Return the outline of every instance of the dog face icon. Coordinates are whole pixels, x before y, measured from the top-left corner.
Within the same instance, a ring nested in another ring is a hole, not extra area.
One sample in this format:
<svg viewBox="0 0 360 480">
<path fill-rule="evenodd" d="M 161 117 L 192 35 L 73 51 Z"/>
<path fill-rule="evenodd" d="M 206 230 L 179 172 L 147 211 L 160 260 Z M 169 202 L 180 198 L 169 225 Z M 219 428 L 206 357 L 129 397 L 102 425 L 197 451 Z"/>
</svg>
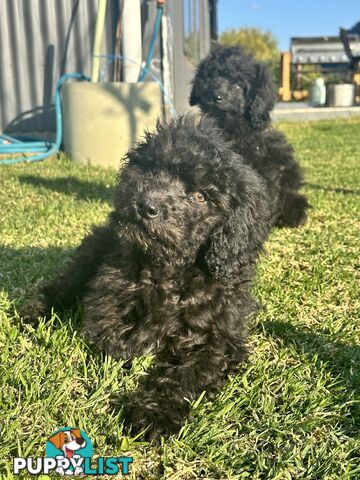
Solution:
<svg viewBox="0 0 360 480">
<path fill-rule="evenodd" d="M 86 440 L 82 437 L 79 429 L 71 429 L 67 430 L 58 432 L 50 437 L 49 440 L 53 445 L 64 453 L 64 457 L 69 458 L 73 458 L 74 452 L 86 446 Z"/>
</svg>

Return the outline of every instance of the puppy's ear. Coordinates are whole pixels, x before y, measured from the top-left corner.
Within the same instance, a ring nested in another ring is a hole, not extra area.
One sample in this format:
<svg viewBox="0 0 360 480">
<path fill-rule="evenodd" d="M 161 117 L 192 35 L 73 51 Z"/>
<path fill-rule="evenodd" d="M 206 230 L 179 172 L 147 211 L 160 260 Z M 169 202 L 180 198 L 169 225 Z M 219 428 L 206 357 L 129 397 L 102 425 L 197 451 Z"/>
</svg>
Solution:
<svg viewBox="0 0 360 480">
<path fill-rule="evenodd" d="M 206 88 L 207 82 L 209 80 L 206 80 L 208 76 L 206 71 L 208 63 L 208 56 L 203 61 L 198 64 L 195 74 L 192 81 L 192 88 L 189 101 L 191 107 L 192 106 L 199 104 Z"/>
<path fill-rule="evenodd" d="M 235 205 L 231 213 L 212 233 L 206 245 L 204 257 L 209 271 L 214 278 L 223 281 L 230 281 L 243 278 L 248 275 L 248 269 L 252 267 L 261 251 L 270 230 L 270 215 L 269 200 L 266 195 L 266 190 L 260 178 L 249 167 L 244 167 L 244 171 L 239 172 L 244 182 L 242 190 L 233 200 Z"/>
<path fill-rule="evenodd" d="M 193 82 L 190 98 L 189 100 L 190 106 L 194 106 L 198 104 L 200 100 L 201 94 L 199 84 L 200 83 L 196 81 L 196 77 Z"/>
<path fill-rule="evenodd" d="M 261 129 L 266 127 L 270 121 L 270 113 L 274 106 L 277 98 L 271 72 L 265 64 L 261 63 L 256 65 L 256 80 L 252 90 L 252 99 L 248 111 L 249 120 L 253 128 L 257 128 Z"/>
<path fill-rule="evenodd" d="M 59 432 L 52 436 L 48 439 L 57 449 L 61 449 L 61 448 L 64 443 L 64 439 L 65 435 L 63 432 Z"/>
</svg>

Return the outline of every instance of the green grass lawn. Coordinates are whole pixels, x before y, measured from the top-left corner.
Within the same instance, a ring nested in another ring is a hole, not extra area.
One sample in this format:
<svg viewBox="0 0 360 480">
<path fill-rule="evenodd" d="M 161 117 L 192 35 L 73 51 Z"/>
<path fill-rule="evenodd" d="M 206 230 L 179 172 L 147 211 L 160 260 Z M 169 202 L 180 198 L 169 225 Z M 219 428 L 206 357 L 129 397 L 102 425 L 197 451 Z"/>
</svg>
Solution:
<svg viewBox="0 0 360 480">
<path fill-rule="evenodd" d="M 359 279 L 356 275 L 359 264 L 360 176 L 360 118 L 354 120 L 280 126 L 293 144 L 306 173 L 307 184 L 304 189 L 313 206 L 308 224 L 304 228 L 275 230 L 267 244 L 267 254 L 261 258 L 255 290 L 264 307 L 251 323 L 250 342 L 253 352 L 248 364 L 241 367 L 237 376 L 231 377 L 214 402 L 199 401 L 194 406 L 192 419 L 178 435 L 156 445 L 141 443 L 122 427 L 121 409 L 115 398 L 126 389 L 133 387 L 147 362 L 140 358 L 130 372 L 122 370 L 121 363 L 90 350 L 79 335 L 71 319 L 65 318 L 40 324 L 36 330 L 29 326 L 22 329 L 17 309 L 28 293 L 65 263 L 91 225 L 102 222 L 110 210 L 115 171 L 77 166 L 66 159 L 48 160 L 42 163 L 0 168 L 0 478 L 11 478 L 12 456 L 44 456 L 44 446 L 48 436 L 57 428 L 70 425 L 82 428 L 94 442 L 95 453 L 102 456 L 133 455 L 130 479 L 197 479 L 360 479 L 360 340 Z"/>
</svg>

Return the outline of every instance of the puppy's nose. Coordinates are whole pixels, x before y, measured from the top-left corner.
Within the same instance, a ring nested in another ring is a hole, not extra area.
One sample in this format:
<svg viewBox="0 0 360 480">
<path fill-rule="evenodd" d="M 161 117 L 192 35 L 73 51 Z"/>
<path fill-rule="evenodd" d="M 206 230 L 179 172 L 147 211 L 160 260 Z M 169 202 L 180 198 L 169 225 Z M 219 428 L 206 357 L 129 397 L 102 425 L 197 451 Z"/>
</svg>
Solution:
<svg viewBox="0 0 360 480">
<path fill-rule="evenodd" d="M 144 218 L 154 218 L 158 216 L 159 214 L 159 209 L 157 205 L 149 200 L 150 199 L 143 198 L 138 201 L 137 204 L 138 213 Z"/>
</svg>

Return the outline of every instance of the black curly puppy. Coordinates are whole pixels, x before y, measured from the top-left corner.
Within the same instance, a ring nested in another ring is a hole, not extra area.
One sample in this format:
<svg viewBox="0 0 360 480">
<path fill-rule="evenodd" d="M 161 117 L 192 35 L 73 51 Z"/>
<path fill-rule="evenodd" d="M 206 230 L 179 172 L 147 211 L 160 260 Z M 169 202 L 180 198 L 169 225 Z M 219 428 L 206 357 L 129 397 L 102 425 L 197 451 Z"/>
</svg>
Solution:
<svg viewBox="0 0 360 480">
<path fill-rule="evenodd" d="M 277 226 L 287 226 L 294 227 L 306 223 L 309 204 L 304 196 L 298 192 L 301 186 L 303 178 L 300 167 L 294 157 L 293 149 L 283 134 L 270 127 L 270 113 L 276 103 L 276 95 L 271 73 L 265 64 L 256 60 L 239 47 L 231 47 L 217 46 L 199 65 L 194 79 L 190 100 L 190 105 L 199 105 L 202 111 L 214 117 L 228 140 L 232 140 L 235 151 L 244 157 L 245 161 L 265 178 L 273 204 L 273 216 L 272 223 Z"/>
<path fill-rule="evenodd" d="M 155 364 L 126 402 L 126 417 L 137 430 L 150 426 L 151 435 L 176 433 L 183 423 L 189 410 L 189 402 L 205 391 L 211 396 L 246 355 L 246 325 L 249 315 L 256 310 L 256 303 L 250 294 L 255 263 L 269 232 L 270 202 L 260 176 L 232 151 L 213 121 L 206 117 L 196 120 L 190 115 L 164 125 L 158 125 L 156 134 L 147 133 L 146 138 L 127 154 L 128 163 L 119 177 L 114 208 L 105 226 L 97 227 L 83 241 L 66 271 L 51 284 L 43 288 L 39 297 L 30 307 L 27 316 L 49 315 L 51 308 L 68 308 L 80 301 L 84 310 L 83 333 L 90 342 L 116 358 L 128 359 L 138 355 L 155 354 Z"/>
</svg>

